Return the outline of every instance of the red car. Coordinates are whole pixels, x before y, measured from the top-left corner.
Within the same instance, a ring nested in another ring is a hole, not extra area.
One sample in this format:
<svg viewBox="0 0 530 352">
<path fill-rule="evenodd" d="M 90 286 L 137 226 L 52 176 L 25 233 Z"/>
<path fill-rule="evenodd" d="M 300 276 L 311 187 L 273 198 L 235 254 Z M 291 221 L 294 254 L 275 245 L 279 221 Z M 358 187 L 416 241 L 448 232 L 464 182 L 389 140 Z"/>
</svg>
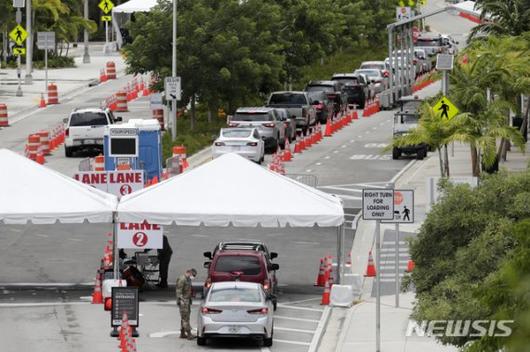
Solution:
<svg viewBox="0 0 530 352">
<path fill-rule="evenodd" d="M 229 243 L 220 243 L 213 252 L 204 252 L 204 256 L 211 260 L 204 263 L 204 267 L 208 269 L 208 276 L 205 282 L 206 290 L 210 287 L 212 283 L 226 281 L 238 281 L 253 282 L 262 284 L 266 293 L 273 294 L 277 292 L 277 280 L 275 271 L 279 269 L 279 265 L 270 261 L 277 257 L 277 253 L 269 252 L 263 244 L 259 243 L 253 243 L 231 242 Z M 272 301 L 275 308 L 278 300 L 274 297 Z"/>
</svg>

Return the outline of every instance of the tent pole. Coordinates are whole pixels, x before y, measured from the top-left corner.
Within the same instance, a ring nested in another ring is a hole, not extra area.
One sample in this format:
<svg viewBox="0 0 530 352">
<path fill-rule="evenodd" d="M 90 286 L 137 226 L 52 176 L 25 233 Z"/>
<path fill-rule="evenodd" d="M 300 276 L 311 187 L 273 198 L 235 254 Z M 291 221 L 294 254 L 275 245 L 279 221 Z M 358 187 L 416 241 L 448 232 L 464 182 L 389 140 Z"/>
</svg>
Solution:
<svg viewBox="0 0 530 352">
<path fill-rule="evenodd" d="M 112 221 L 113 227 L 113 261 L 114 279 L 117 280 L 119 279 L 118 274 L 119 270 L 118 265 L 119 267 L 119 257 L 117 245 L 117 212 L 113 212 L 113 223 Z"/>
<path fill-rule="evenodd" d="M 337 268 L 336 279 L 336 283 L 339 284 L 341 283 L 342 263 L 342 250 L 344 238 L 343 237 L 343 225 L 341 225 L 337 227 Z"/>
</svg>

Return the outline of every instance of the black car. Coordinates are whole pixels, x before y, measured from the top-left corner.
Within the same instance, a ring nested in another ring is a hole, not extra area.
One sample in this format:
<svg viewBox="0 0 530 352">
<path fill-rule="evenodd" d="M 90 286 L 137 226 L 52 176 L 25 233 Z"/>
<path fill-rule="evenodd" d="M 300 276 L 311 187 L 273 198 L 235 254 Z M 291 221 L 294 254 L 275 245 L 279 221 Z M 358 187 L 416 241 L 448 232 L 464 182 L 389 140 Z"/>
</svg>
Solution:
<svg viewBox="0 0 530 352">
<path fill-rule="evenodd" d="M 350 105 L 351 104 L 355 104 L 358 108 L 363 109 L 365 104 L 366 99 L 369 97 L 369 90 L 368 83 L 360 77 L 352 73 L 338 73 L 333 75 L 332 80 L 339 83 L 341 86 L 341 90 L 346 97 L 346 103 Z"/>
<path fill-rule="evenodd" d="M 345 105 L 345 97 L 341 91 L 341 87 L 340 83 L 330 80 L 321 80 L 317 81 L 310 81 L 307 85 L 305 89 L 306 92 L 323 92 L 328 100 L 333 106 L 332 113 L 332 117 L 338 114 L 344 109 Z M 325 121 L 320 120 L 321 123 L 324 123 Z"/>
</svg>

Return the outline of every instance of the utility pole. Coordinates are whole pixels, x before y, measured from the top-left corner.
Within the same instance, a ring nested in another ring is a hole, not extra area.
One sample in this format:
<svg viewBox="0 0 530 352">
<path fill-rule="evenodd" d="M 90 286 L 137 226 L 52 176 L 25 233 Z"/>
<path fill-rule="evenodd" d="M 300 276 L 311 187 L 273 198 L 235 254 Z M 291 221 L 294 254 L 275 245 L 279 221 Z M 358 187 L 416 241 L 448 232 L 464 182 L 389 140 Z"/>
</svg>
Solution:
<svg viewBox="0 0 530 352">
<path fill-rule="evenodd" d="M 26 41 L 26 69 L 25 84 L 30 85 L 32 84 L 32 76 L 33 66 L 32 61 L 33 49 L 32 20 L 32 0 L 26 0 L 26 28 L 28 35 Z"/>
<path fill-rule="evenodd" d="M 90 63 L 89 46 L 88 42 L 89 40 L 89 36 L 88 31 L 85 27 L 84 32 L 84 48 L 83 63 Z M 89 13 L 88 0 L 84 0 L 84 19 L 88 21 Z"/>
<path fill-rule="evenodd" d="M 177 0 L 173 0 L 173 11 L 172 46 L 172 76 L 175 77 L 177 76 L 177 49 L 176 51 L 177 43 Z M 172 128 L 171 130 L 172 134 L 172 140 L 175 141 L 177 134 L 177 100 L 172 98 L 171 105 L 171 111 L 170 116 L 171 114 Z"/>
</svg>

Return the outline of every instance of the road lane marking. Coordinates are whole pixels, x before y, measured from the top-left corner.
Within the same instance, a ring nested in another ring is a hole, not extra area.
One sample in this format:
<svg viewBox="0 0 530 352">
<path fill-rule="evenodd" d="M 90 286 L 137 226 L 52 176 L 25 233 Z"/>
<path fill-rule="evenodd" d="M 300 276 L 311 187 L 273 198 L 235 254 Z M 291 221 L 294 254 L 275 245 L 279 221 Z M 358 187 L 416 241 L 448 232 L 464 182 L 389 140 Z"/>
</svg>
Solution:
<svg viewBox="0 0 530 352">
<path fill-rule="evenodd" d="M 330 159 L 330 156 L 325 156 L 324 159 Z"/>
<path fill-rule="evenodd" d="M 274 315 L 274 319 L 282 319 L 296 321 L 308 322 L 317 323 L 320 321 L 315 319 L 314 319 L 296 318 L 284 316 Z"/>
<path fill-rule="evenodd" d="M 159 331 L 161 332 L 156 332 L 148 334 L 149 337 L 152 338 L 163 338 L 167 336 L 176 335 L 180 333 L 180 331 Z"/>
<path fill-rule="evenodd" d="M 353 189 L 340 187 L 330 186 L 323 186 L 318 188 L 323 189 L 338 190 L 350 192 L 362 193 L 362 189 Z"/>
<path fill-rule="evenodd" d="M 291 306 L 283 304 L 278 304 L 277 306 L 282 308 L 298 310 L 312 311 L 315 312 L 321 312 L 325 311 L 323 309 L 311 308 L 307 307 Z"/>
<path fill-rule="evenodd" d="M 333 153 L 335 153 L 335 154 L 339 152 L 338 150 L 334 150 Z"/>
<path fill-rule="evenodd" d="M 285 331 L 302 333 L 311 334 L 311 335 L 314 334 L 315 330 L 310 330 L 291 328 L 281 327 L 275 326 L 274 329 L 276 330 Z"/>
<path fill-rule="evenodd" d="M 360 135 L 359 134 L 358 138 L 362 138 L 364 136 Z"/>
<path fill-rule="evenodd" d="M 334 193 L 334 195 L 339 197 L 341 198 L 353 200 L 360 200 L 363 198 L 361 197 L 351 196 L 342 194 L 338 194 Z"/>
<path fill-rule="evenodd" d="M 386 143 L 368 143 L 364 145 L 364 148 L 384 148 L 388 146 L 388 144 Z"/>
<path fill-rule="evenodd" d="M 323 164 L 321 162 L 317 162 L 316 165 L 319 166 Z"/>
<path fill-rule="evenodd" d="M 309 173 L 313 170 L 310 169 L 307 169 L 306 172 Z"/>
<path fill-rule="evenodd" d="M 286 340 L 277 339 L 273 339 L 274 342 L 281 343 L 290 344 L 306 346 L 310 346 L 310 343 L 302 342 L 298 341 Z"/>
<path fill-rule="evenodd" d="M 349 159 L 352 160 L 374 160 L 388 161 L 392 159 L 392 155 L 388 154 L 379 155 L 367 154 L 356 154 L 351 156 Z"/>
<path fill-rule="evenodd" d="M 308 302 L 310 301 L 321 300 L 321 297 L 317 297 L 308 299 L 293 301 L 284 302 L 282 303 L 286 305 L 289 304 L 295 304 Z M 316 241 L 315 243 L 317 243 Z"/>
</svg>

